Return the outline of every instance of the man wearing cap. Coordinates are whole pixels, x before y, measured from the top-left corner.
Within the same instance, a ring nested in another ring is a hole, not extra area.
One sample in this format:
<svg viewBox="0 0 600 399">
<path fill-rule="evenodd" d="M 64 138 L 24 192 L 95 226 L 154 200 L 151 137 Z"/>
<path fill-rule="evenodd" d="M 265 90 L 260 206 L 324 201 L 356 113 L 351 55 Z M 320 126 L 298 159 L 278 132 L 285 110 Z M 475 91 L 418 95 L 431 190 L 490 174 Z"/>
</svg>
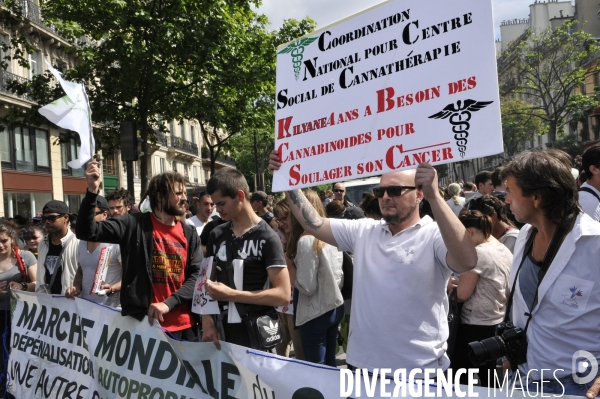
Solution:
<svg viewBox="0 0 600 399">
<path fill-rule="evenodd" d="M 113 244 L 80 240 L 78 248 L 78 268 L 74 280 L 73 285 L 68 288 L 65 293 L 65 297 L 72 298 L 79 295 L 83 298 L 112 307 L 120 307 L 120 302 L 121 278 L 122 272 L 120 248 L 119 244 Z M 104 197 L 98 196 L 96 200 L 96 207 L 94 221 L 99 222 L 105 221 L 108 218 L 110 209 L 108 202 Z M 98 282 L 94 281 L 97 275 L 97 271 L 106 268 L 106 274 L 100 284 L 99 291 L 96 287 Z"/>
<path fill-rule="evenodd" d="M 67 288 L 72 286 L 77 269 L 79 241 L 69 227 L 69 208 L 63 201 L 52 200 L 43 207 L 42 214 L 42 221 L 48 234 L 44 238 L 38 248 L 38 267 L 36 279 L 36 290 L 53 294 L 64 294 Z"/>
<path fill-rule="evenodd" d="M 272 227 L 271 223 L 274 217 L 273 213 L 269 212 L 266 208 L 268 201 L 268 197 L 266 193 L 262 191 L 257 191 L 253 193 L 250 199 L 251 206 L 258 216 L 262 218 L 266 223 Z"/>
</svg>

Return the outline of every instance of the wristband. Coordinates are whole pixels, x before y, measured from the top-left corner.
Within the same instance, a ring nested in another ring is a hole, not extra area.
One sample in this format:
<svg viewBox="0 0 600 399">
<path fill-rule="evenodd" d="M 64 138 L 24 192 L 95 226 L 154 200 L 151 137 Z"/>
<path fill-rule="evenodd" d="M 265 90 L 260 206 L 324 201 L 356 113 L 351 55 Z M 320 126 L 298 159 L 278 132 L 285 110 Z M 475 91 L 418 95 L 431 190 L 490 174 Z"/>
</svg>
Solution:
<svg viewBox="0 0 600 399">
<path fill-rule="evenodd" d="M 24 282 L 21 283 L 22 287 L 22 290 L 27 291 L 28 289 L 28 284 Z"/>
</svg>

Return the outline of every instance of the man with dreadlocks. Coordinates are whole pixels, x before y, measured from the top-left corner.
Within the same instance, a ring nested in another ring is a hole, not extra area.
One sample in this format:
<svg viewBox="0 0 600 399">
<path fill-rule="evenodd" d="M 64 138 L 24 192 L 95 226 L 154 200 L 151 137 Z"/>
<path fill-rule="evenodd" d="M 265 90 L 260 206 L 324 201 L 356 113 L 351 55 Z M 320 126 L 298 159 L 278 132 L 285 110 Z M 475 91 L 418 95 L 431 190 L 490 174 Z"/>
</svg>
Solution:
<svg viewBox="0 0 600 399">
<path fill-rule="evenodd" d="M 90 162 L 85 172 L 88 187 L 80 208 L 76 230 L 77 236 L 87 241 L 113 243 L 120 244 L 121 249 L 123 270 L 121 297 L 122 316 L 129 315 L 141 321 L 146 315 L 150 324 L 157 318 L 162 327 L 177 337 L 191 341 L 197 340 L 197 327 L 191 314 L 191 304 L 194 288 L 201 262 L 203 257 L 198 236 L 194 227 L 181 222 L 185 213 L 184 205 L 186 201 L 185 177 L 175 172 L 167 172 L 154 176 L 149 183 L 147 191 L 143 198 L 148 197 L 152 212 L 146 213 L 130 214 L 100 222 L 94 222 L 95 210 L 101 178 L 98 162 Z"/>
</svg>

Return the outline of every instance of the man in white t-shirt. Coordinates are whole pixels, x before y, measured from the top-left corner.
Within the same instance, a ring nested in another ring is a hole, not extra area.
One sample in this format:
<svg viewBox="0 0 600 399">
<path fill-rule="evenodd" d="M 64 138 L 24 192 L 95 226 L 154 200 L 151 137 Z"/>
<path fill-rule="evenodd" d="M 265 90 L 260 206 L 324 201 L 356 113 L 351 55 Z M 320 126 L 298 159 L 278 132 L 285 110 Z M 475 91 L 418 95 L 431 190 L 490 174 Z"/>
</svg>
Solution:
<svg viewBox="0 0 600 399">
<path fill-rule="evenodd" d="M 585 213 L 587 214 L 596 221 L 600 221 L 600 144 L 596 144 L 588 148 L 584 153 L 582 157 L 582 166 L 588 180 L 579 187 L 579 204 Z"/>
<path fill-rule="evenodd" d="M 189 225 L 195 226 L 198 234 L 200 236 L 204 227 L 209 221 L 212 213 L 214 209 L 214 204 L 210 195 L 206 191 L 202 191 L 198 197 L 194 197 L 194 202 L 198 210 L 196 215 L 185 220 L 185 223 Z"/>
<path fill-rule="evenodd" d="M 307 232 L 330 244 L 354 253 L 353 303 L 347 357 L 347 363 L 352 367 L 369 369 L 382 368 L 400 369 L 429 368 L 447 369 L 450 361 L 446 355 L 446 342 L 449 333 L 447 324 L 448 302 L 445 290 L 451 271 L 462 273 L 475 267 L 477 260 L 475 248 L 466 230 L 438 192 L 438 181 L 435 169 L 430 164 L 420 164 L 417 170 L 389 173 L 382 176 L 379 187 L 374 189 L 384 220 L 376 221 L 372 219 L 344 220 L 321 218 L 299 189 L 288 192 L 291 210 Z M 427 198 L 438 224 L 428 217 L 419 218 L 419 204 L 423 198 Z M 271 156 L 269 168 L 274 171 L 281 165 L 275 151 Z"/>
</svg>

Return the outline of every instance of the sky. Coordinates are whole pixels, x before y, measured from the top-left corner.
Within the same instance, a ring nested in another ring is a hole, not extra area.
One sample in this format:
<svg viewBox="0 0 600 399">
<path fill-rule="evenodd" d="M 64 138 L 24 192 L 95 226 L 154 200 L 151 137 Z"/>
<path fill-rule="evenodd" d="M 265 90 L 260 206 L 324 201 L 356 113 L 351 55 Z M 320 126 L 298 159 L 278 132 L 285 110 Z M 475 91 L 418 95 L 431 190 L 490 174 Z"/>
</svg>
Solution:
<svg viewBox="0 0 600 399">
<path fill-rule="evenodd" d="M 281 26 L 284 19 L 294 18 L 300 20 L 308 16 L 318 23 L 317 28 L 324 27 L 337 21 L 361 11 L 374 5 L 380 4 L 383 0 L 262 0 L 264 4 L 257 10 L 261 13 L 267 15 L 271 23 L 270 28 L 275 29 Z M 492 0 L 494 17 L 495 37 L 500 38 L 499 29 L 500 23 L 504 20 L 519 18 L 526 18 L 529 14 L 529 6 L 535 0 Z"/>
</svg>

